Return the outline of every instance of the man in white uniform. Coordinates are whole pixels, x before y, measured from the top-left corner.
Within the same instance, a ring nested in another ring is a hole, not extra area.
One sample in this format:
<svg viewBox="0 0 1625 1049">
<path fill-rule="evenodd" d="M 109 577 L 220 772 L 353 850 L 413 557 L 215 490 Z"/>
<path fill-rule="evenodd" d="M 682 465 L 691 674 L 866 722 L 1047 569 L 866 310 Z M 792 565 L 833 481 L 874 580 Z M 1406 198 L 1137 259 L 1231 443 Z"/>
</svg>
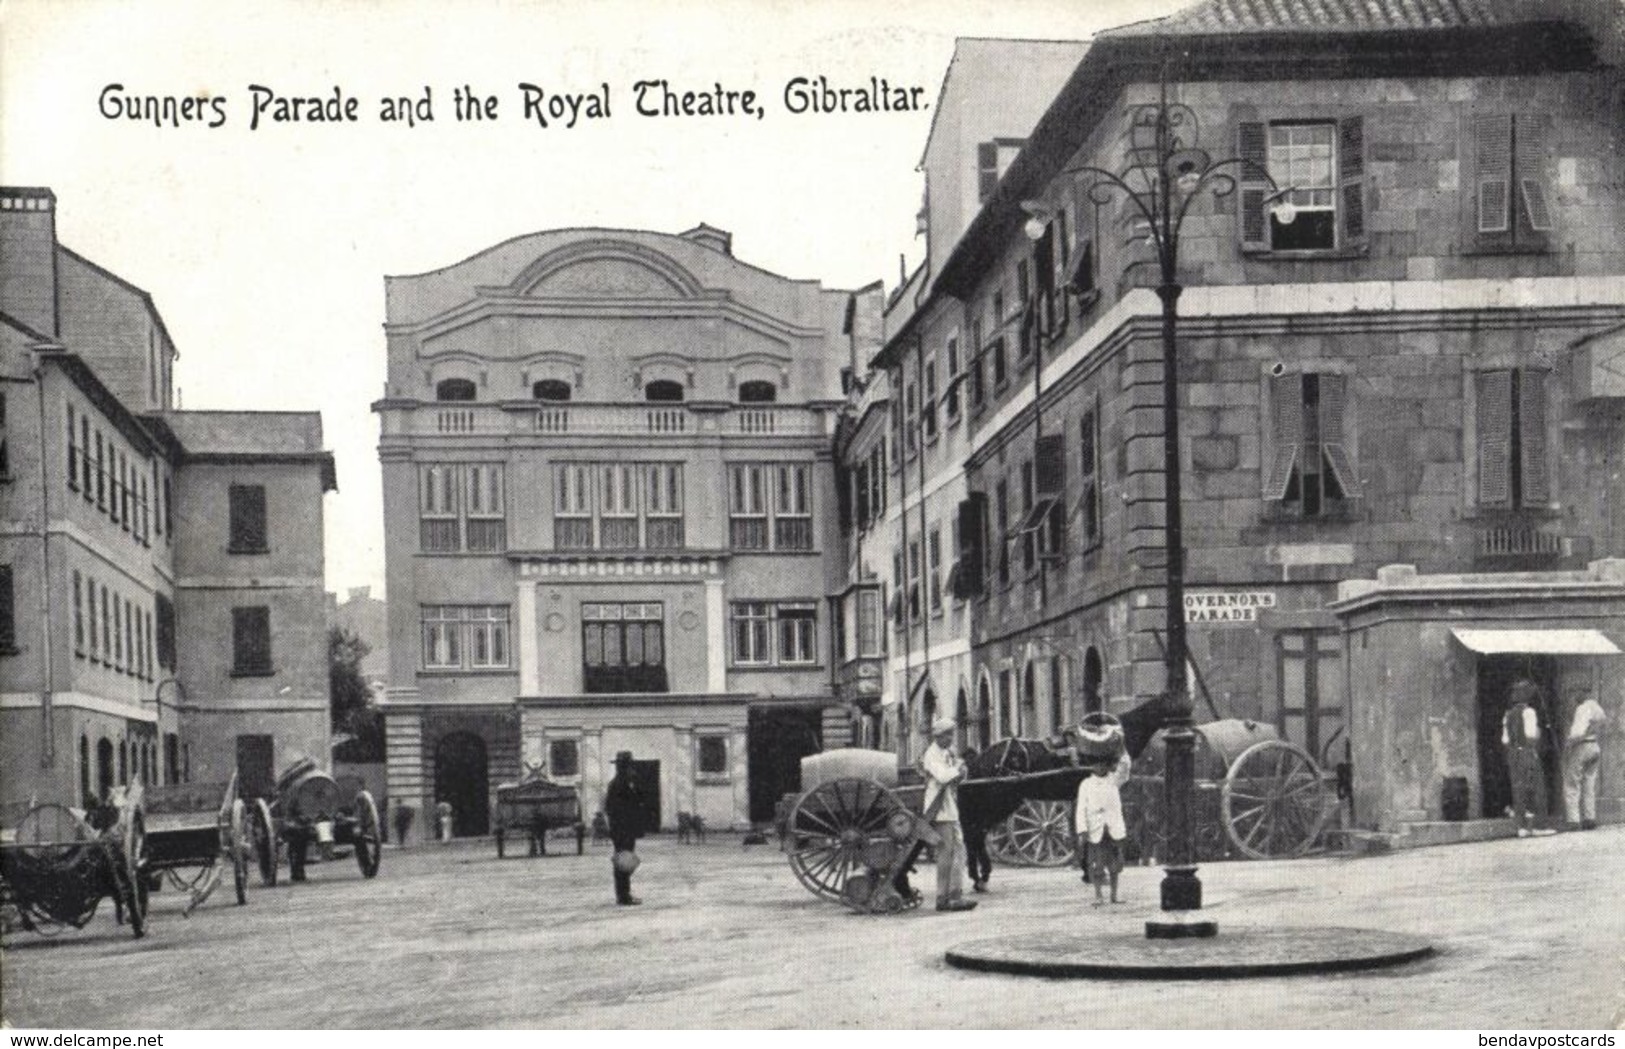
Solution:
<svg viewBox="0 0 1625 1049">
<path fill-rule="evenodd" d="M 953 718 L 941 718 L 932 724 L 933 742 L 921 757 L 921 769 L 925 776 L 924 812 L 943 841 L 937 848 L 937 910 L 953 912 L 973 910 L 977 903 L 962 899 L 960 860 L 964 850 L 957 806 L 957 784 L 965 778 L 967 772 L 954 747 L 957 724 Z"/>
<path fill-rule="evenodd" d="M 1564 796 L 1567 822 L 1571 828 L 1592 829 L 1596 827 L 1597 809 L 1597 793 L 1600 764 L 1600 743 L 1603 727 L 1607 720 L 1606 714 L 1587 686 L 1576 690 L 1577 703 L 1567 737 L 1564 762 Z"/>
</svg>

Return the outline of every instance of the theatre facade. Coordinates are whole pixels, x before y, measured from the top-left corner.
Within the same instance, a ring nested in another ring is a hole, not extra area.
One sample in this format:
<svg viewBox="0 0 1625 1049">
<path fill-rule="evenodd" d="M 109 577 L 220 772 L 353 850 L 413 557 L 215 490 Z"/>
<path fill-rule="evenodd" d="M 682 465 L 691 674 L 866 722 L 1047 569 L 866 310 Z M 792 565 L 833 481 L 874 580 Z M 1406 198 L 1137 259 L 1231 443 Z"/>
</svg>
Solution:
<svg viewBox="0 0 1625 1049">
<path fill-rule="evenodd" d="M 423 808 L 449 803 L 457 834 L 485 833 L 495 786 L 535 769 L 581 789 L 588 818 L 598 808 L 617 752 L 631 750 L 648 791 L 652 825 L 671 829 L 686 812 L 717 828 L 768 821 L 780 793 L 793 788 L 801 755 L 844 743 L 849 719 L 831 695 L 827 554 L 837 541 L 831 453 L 842 367 L 849 359 L 849 294 L 774 275 L 734 258 L 729 234 L 703 225 L 680 235 L 603 229 L 560 230 L 515 238 L 438 271 L 387 279 L 388 390 L 378 403 L 385 502 L 391 667 L 386 705 L 388 788 L 391 801 Z"/>
</svg>

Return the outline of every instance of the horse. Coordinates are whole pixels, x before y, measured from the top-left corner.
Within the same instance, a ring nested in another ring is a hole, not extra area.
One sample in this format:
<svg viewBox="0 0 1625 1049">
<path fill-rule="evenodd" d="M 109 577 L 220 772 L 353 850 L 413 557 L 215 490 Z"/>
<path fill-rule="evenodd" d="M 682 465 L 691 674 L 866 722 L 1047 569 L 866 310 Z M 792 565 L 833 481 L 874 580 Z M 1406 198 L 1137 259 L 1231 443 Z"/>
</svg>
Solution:
<svg viewBox="0 0 1625 1049">
<path fill-rule="evenodd" d="M 968 777 L 960 785 L 958 793 L 959 820 L 966 847 L 967 869 L 976 892 L 984 891 L 993 866 L 986 845 L 987 832 L 1007 820 L 1025 800 L 1071 801 L 1075 797 L 1083 765 L 1074 746 L 1033 739 L 1003 739 L 966 758 Z M 1137 758 L 1165 722 L 1164 700 L 1159 695 L 1119 716 L 1126 750 L 1131 758 Z M 1077 775 L 1034 775 L 1076 769 Z M 1017 782 L 1010 777 L 1029 777 Z"/>
</svg>

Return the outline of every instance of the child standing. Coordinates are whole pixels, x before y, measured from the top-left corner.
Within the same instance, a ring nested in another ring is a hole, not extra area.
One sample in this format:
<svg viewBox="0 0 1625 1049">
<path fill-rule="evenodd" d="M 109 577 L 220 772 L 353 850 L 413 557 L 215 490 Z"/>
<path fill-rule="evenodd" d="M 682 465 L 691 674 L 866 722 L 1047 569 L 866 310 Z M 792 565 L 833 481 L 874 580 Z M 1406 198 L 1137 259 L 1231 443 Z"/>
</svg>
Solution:
<svg viewBox="0 0 1625 1049">
<path fill-rule="evenodd" d="M 1121 846 L 1127 835 L 1119 787 L 1128 780 L 1131 765 L 1127 753 L 1122 753 L 1114 764 L 1101 762 L 1080 782 L 1076 802 L 1076 828 L 1080 851 L 1086 851 L 1092 884 L 1095 890 L 1095 907 L 1105 904 L 1104 889 L 1109 879 L 1111 903 L 1119 903 L 1118 880 L 1123 865 Z"/>
</svg>

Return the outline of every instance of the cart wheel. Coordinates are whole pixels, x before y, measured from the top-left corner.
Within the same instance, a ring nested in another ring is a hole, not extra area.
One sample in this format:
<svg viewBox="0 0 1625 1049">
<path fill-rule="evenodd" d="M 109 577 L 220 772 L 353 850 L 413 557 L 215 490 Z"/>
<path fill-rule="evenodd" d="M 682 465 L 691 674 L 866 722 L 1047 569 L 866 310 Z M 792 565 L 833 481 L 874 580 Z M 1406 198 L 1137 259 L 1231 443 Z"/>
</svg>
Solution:
<svg viewBox="0 0 1625 1049">
<path fill-rule="evenodd" d="M 232 803 L 226 841 L 226 848 L 232 864 L 234 886 L 237 903 L 243 906 L 247 901 L 247 892 L 250 846 L 248 841 L 246 807 L 241 798 L 235 798 Z"/>
<path fill-rule="evenodd" d="M 1244 856 L 1261 859 L 1301 856 L 1313 846 L 1334 809 L 1327 799 L 1330 793 L 1317 765 L 1306 751 L 1290 742 L 1268 739 L 1244 750 L 1230 766 L 1221 791 L 1221 813 L 1230 840 Z"/>
<path fill-rule="evenodd" d="M 138 806 L 132 806 L 124 811 L 120 819 L 123 854 L 122 874 L 125 885 L 125 910 L 134 938 L 141 938 L 145 932 L 149 893 L 146 868 L 148 859 L 143 815 Z"/>
<path fill-rule="evenodd" d="M 498 859 L 504 858 L 504 828 L 498 827 L 494 833 Z"/>
<path fill-rule="evenodd" d="M 382 843 L 381 823 L 376 805 L 369 791 L 362 790 L 355 798 L 355 826 L 353 832 L 353 842 L 358 865 L 364 877 L 369 879 L 376 876 L 381 865 Z"/>
<path fill-rule="evenodd" d="M 254 815 L 250 832 L 257 859 L 261 881 L 263 886 L 275 886 L 277 882 L 278 855 L 279 837 L 267 802 L 261 798 L 254 801 Z"/>
<path fill-rule="evenodd" d="M 862 858 L 865 849 L 874 841 L 893 843 L 887 826 L 894 814 L 907 811 L 895 794 L 871 780 L 839 779 L 817 786 L 797 799 L 787 822 L 787 847 L 791 866 L 799 881 L 817 896 L 843 902 L 848 878 L 865 870 Z"/>
<path fill-rule="evenodd" d="M 988 832 L 988 846 L 991 854 L 1001 862 L 1016 866 L 1061 867 L 1076 862 L 1073 828 L 1073 805 L 1063 801 L 1037 801 L 1028 799 L 1023 801 L 1016 811 L 1002 824 Z"/>
</svg>

